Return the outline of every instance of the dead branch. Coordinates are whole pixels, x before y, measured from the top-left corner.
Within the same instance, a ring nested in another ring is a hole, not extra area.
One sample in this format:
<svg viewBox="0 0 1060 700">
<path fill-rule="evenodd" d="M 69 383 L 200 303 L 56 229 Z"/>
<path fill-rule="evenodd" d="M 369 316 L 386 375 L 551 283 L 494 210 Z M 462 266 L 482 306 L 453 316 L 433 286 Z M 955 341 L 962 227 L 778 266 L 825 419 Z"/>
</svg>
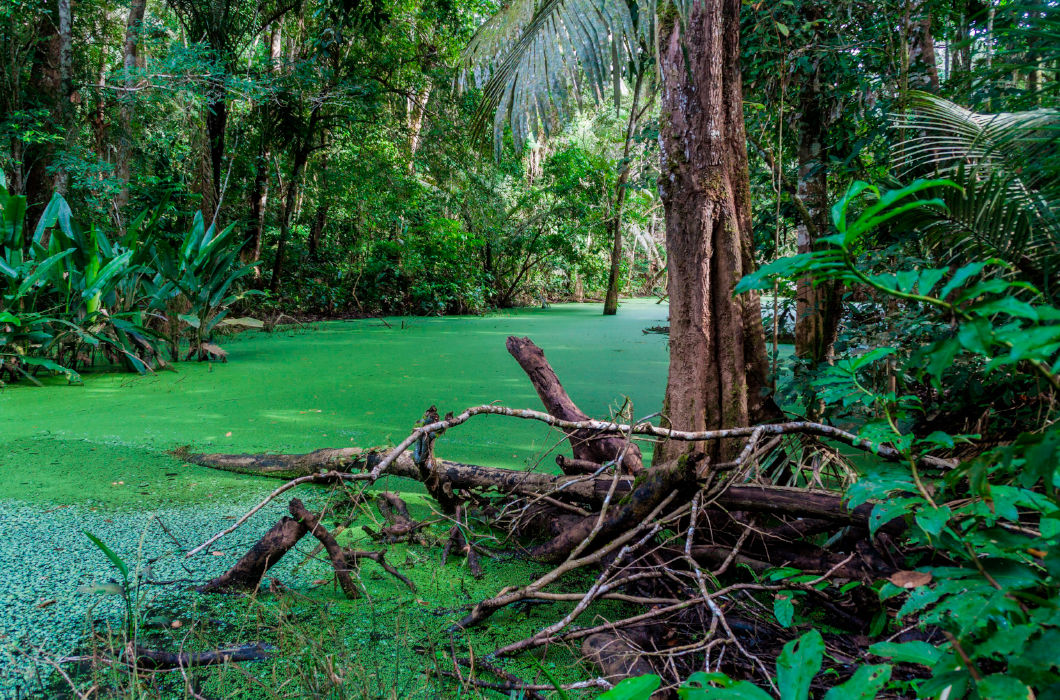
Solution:
<svg viewBox="0 0 1060 700">
<path fill-rule="evenodd" d="M 207 592 L 256 589 L 268 570 L 280 560 L 308 531 L 305 525 L 295 519 L 284 517 L 274 526 L 227 572 L 198 588 L 198 592 Z"/>
<path fill-rule="evenodd" d="M 339 546 L 333 536 L 319 521 L 319 516 L 309 512 L 299 499 L 292 499 L 289 505 L 289 510 L 294 517 L 305 525 L 309 532 L 317 538 L 324 547 L 332 564 L 341 588 L 348 598 L 358 598 L 361 594 L 349 573 L 344 550 Z"/>
<path fill-rule="evenodd" d="M 127 661 L 136 668 L 148 670 L 164 670 L 263 660 L 275 653 L 275 647 L 259 642 L 203 652 L 169 652 L 136 647 L 134 658 Z"/>
<path fill-rule="evenodd" d="M 572 401 L 545 357 L 544 352 L 529 339 L 512 336 L 507 339 L 506 346 L 509 352 L 516 360 L 529 378 L 549 414 L 561 419 L 574 422 L 585 422 L 589 417 Z M 621 472 L 628 474 L 637 474 L 644 468 L 640 448 L 634 445 L 627 448 L 627 440 L 620 435 L 609 434 L 594 430 L 574 429 L 566 431 L 575 459 L 580 462 L 598 465 L 621 458 Z"/>
</svg>

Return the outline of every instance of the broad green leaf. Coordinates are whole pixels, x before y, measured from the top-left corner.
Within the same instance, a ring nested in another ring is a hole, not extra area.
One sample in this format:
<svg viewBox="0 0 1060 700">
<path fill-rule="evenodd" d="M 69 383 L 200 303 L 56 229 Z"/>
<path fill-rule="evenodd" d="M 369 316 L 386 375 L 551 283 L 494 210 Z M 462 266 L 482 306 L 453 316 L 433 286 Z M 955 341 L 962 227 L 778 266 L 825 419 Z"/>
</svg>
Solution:
<svg viewBox="0 0 1060 700">
<path fill-rule="evenodd" d="M 892 670 L 890 665 L 880 664 L 882 665 L 864 665 L 859 667 L 852 677 L 842 684 L 832 688 L 825 694 L 824 700 L 871 700 L 877 696 L 890 678 Z"/>
<path fill-rule="evenodd" d="M 817 630 L 812 630 L 800 638 L 787 643 L 777 660 L 777 684 L 780 690 L 780 700 L 808 700 L 810 684 L 821 667 L 825 648 L 823 639 Z"/>
<path fill-rule="evenodd" d="M 871 645 L 868 650 L 870 654 L 890 659 L 896 663 L 913 663 L 932 667 L 944 653 L 939 649 L 926 642 L 920 641 L 912 641 L 903 643 L 891 642 L 881 642 Z"/>
<path fill-rule="evenodd" d="M 1000 674 L 992 674 L 977 682 L 976 687 L 981 698 L 992 700 L 1029 700 L 1035 696 L 1027 686 L 1016 678 Z"/>
<path fill-rule="evenodd" d="M 775 616 L 778 622 L 782 627 L 786 628 L 790 627 L 793 621 L 794 614 L 793 595 L 792 591 L 784 591 L 776 594 L 774 598 L 774 603 L 773 607 Z"/>
<path fill-rule="evenodd" d="M 661 680 L 659 676 L 652 674 L 627 678 L 617 684 L 612 688 L 599 696 L 599 700 L 649 700 L 652 694 L 661 684 Z"/>
</svg>

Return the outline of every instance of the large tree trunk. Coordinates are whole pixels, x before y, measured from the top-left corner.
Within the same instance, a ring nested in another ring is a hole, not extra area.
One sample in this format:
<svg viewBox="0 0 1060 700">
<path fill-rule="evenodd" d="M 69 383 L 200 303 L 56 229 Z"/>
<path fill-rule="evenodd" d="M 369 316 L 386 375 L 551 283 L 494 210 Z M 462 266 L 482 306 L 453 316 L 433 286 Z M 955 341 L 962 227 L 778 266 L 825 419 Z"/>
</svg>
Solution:
<svg viewBox="0 0 1060 700">
<path fill-rule="evenodd" d="M 685 430 L 721 429 L 758 421 L 773 404 L 766 396 L 767 364 L 759 298 L 755 293 L 732 297 L 735 283 L 753 268 L 748 168 L 743 117 L 739 52 L 740 0 L 697 0 L 692 6 L 687 27 L 683 33 L 677 16 L 660 19 L 662 90 L 660 188 L 666 216 L 670 309 L 670 367 L 663 413 L 673 427 Z M 733 443 L 708 445 L 667 441 L 658 447 L 655 460 L 661 464 L 691 449 L 707 451 L 713 460 L 726 460 L 739 446 Z"/>
<path fill-rule="evenodd" d="M 132 0 L 127 18 L 123 60 L 123 86 L 125 90 L 121 98 L 120 116 L 121 132 L 117 143 L 116 173 L 122 184 L 117 197 L 117 205 L 120 209 L 127 204 L 129 197 L 129 182 L 131 177 L 132 115 L 134 99 L 132 90 L 137 82 L 134 77 L 136 69 L 141 65 L 138 49 L 141 31 L 146 8 L 147 0 Z"/>
<path fill-rule="evenodd" d="M 799 177 L 797 195 L 805 207 L 809 219 L 797 227 L 798 254 L 809 253 L 815 249 L 818 237 L 828 232 L 827 154 L 825 145 L 827 110 L 821 91 L 819 75 L 804 75 L 800 101 L 801 120 L 799 126 Z M 796 305 L 795 346 L 796 356 L 814 365 L 831 361 L 838 329 L 839 313 L 838 287 L 833 282 L 814 286 L 809 276 L 798 279 Z"/>
</svg>

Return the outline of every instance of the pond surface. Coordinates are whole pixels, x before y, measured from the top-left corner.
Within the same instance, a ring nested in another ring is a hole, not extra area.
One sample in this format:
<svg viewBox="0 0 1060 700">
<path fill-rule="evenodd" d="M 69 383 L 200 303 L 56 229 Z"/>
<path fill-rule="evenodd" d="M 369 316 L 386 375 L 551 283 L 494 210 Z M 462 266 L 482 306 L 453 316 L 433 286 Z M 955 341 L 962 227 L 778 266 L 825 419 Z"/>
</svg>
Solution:
<svg viewBox="0 0 1060 700">
<path fill-rule="evenodd" d="M 320 324 L 311 329 L 239 335 L 223 343 L 230 356 L 226 364 L 180 363 L 177 371 L 142 377 L 125 374 L 86 374 L 84 386 L 68 386 L 56 379 L 46 387 L 14 386 L 0 391 L 0 667 L 0 698 L 41 687 L 29 662 L 4 650 L 13 644 L 24 650 L 35 644 L 53 655 L 67 653 L 83 635 L 86 610 L 95 603 L 94 615 L 114 614 L 116 603 L 77 592 L 77 586 L 113 576 L 106 560 L 81 532 L 93 531 L 125 557 L 142 559 L 198 544 L 276 486 L 275 481 L 213 471 L 181 463 L 165 453 L 183 444 L 202 451 L 308 451 L 322 447 L 383 445 L 402 440 L 429 404 L 443 412 L 495 401 L 514 407 L 541 408 L 538 396 L 504 346 L 507 335 L 527 335 L 540 345 L 573 399 L 590 415 L 604 417 L 630 399 L 637 417 L 656 412 L 661 404 L 667 369 L 666 337 L 641 331 L 666 323 L 666 308 L 647 299 L 624 303 L 617 317 L 602 317 L 599 305 L 562 305 L 475 317 L 363 320 Z M 562 436 L 542 425 L 503 417 L 479 417 L 441 437 L 435 449 L 440 457 L 499 466 L 520 466 L 542 460 L 542 468 L 554 468 L 551 453 Z M 503 576 L 526 575 L 500 566 L 482 582 L 473 582 L 460 567 L 447 578 L 437 566 L 409 573 L 421 586 L 421 605 L 485 595 L 504 583 Z M 192 560 L 191 577 L 200 582 L 228 567 L 284 510 L 278 502 L 218 546 L 218 555 Z M 190 576 L 173 556 L 155 569 L 157 578 Z M 279 577 L 297 586 L 289 559 L 277 569 Z M 300 575 L 308 583 L 322 570 L 306 566 Z M 396 588 L 390 591 L 398 610 L 407 594 Z M 408 554 L 406 561 L 425 561 L 426 551 Z M 428 515 L 428 505 L 418 499 L 409 505 Z M 354 613 L 349 624 L 365 622 Z"/>
</svg>

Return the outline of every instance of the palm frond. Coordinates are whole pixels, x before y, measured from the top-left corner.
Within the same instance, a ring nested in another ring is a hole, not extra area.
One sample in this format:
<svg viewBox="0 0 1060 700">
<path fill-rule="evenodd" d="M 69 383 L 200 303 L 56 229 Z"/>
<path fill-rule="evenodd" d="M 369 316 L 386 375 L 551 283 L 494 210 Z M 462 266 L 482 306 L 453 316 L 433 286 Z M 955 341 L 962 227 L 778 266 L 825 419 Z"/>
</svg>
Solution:
<svg viewBox="0 0 1060 700">
<path fill-rule="evenodd" d="M 495 148 L 499 149 L 505 124 L 510 124 L 517 147 L 534 134 L 550 132 L 574 115 L 584 92 L 599 102 L 610 91 L 619 105 L 622 81 L 634 70 L 643 70 L 653 56 L 655 0 L 514 0 L 480 28 L 464 53 L 465 70 L 459 87 L 466 88 L 470 83 L 484 90 L 476 115 L 474 132 L 482 133 L 492 118 Z"/>
<path fill-rule="evenodd" d="M 1055 281 L 1060 264 L 1060 111 L 1048 109 L 996 114 L 979 114 L 934 95 L 919 93 L 914 96 L 910 111 L 893 119 L 892 125 L 905 136 L 896 149 L 896 159 L 906 176 L 930 174 L 951 179 L 962 189 L 944 188 L 928 196 L 939 196 L 949 209 L 918 223 L 935 253 L 946 263 L 961 263 L 977 257 L 998 257 L 1010 263 L 1017 274 L 1055 297 L 1060 292 Z"/>
<path fill-rule="evenodd" d="M 1044 168 L 1036 168 L 1027 173 L 1027 167 L 1050 160 L 1060 139 L 1060 111 L 1053 109 L 1040 109 L 1022 112 L 991 114 L 977 113 L 930 93 L 913 93 L 909 112 L 893 117 L 891 126 L 904 136 L 895 154 L 903 169 L 911 171 L 933 170 L 941 174 L 965 165 L 992 171 L 1000 170 L 1023 175 L 1028 187 L 1035 187 L 1051 174 Z"/>
<path fill-rule="evenodd" d="M 923 193 L 928 197 L 937 197 L 945 203 L 945 209 L 932 209 L 926 220 L 921 214 L 919 222 L 911 222 L 925 235 L 925 241 L 938 259 L 945 264 L 960 265 L 975 259 L 998 258 L 1007 261 L 1020 279 L 1031 282 L 1052 298 L 1060 293 L 1060 289 L 1054 289 L 1060 269 L 1060 228 L 1055 218 L 1038 216 L 1043 204 L 1036 193 L 1021 188 L 1019 181 L 997 173 L 983 177 L 964 166 L 948 176 L 961 188 L 944 187 Z"/>
</svg>

